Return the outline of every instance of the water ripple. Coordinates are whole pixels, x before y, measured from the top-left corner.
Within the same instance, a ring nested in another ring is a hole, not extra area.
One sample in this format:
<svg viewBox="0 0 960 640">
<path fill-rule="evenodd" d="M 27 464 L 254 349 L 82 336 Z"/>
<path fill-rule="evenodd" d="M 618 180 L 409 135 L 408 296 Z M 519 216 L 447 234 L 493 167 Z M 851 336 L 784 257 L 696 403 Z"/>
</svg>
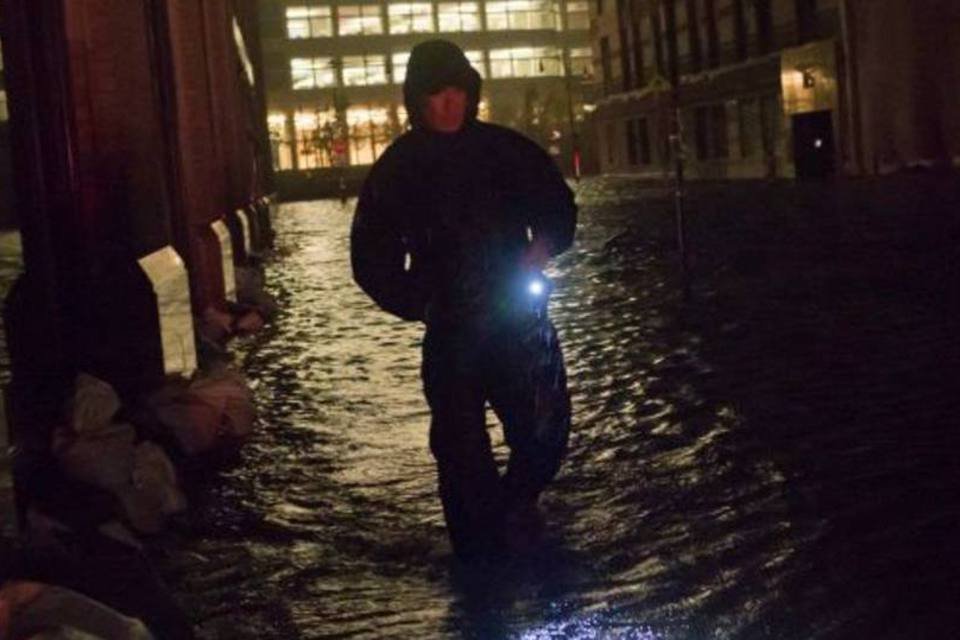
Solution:
<svg viewBox="0 0 960 640">
<path fill-rule="evenodd" d="M 542 502 L 552 531 L 543 551 L 525 561 L 470 571 L 453 562 L 445 537 L 426 434 L 429 420 L 419 382 L 420 327 L 381 314 L 352 282 L 349 269 L 348 234 L 352 203 L 318 202 L 282 205 L 276 218 L 278 258 L 268 266 L 268 281 L 284 310 L 265 335 L 240 347 L 244 370 L 256 385 L 264 424 L 236 469 L 220 478 L 187 547 L 208 560 L 189 570 L 179 583 L 211 638 L 443 638 L 826 638 L 863 613 L 864 602 L 832 602 L 810 554 L 828 530 L 824 520 L 797 507 L 821 491 L 817 478 L 785 463 L 778 446 L 811 451 L 845 439 L 835 429 L 772 438 L 744 416 L 718 379 L 718 365 L 703 354 L 704 336 L 679 318 L 671 269 L 646 243 L 623 240 L 637 195 L 618 183 L 587 182 L 581 187 L 582 221 L 576 246 L 549 269 L 557 284 L 552 309 L 568 362 L 575 417 L 568 460 Z M 781 393 L 772 377 L 758 375 L 756 399 Z M 760 362 L 723 362 L 724 372 L 762 370 Z M 848 483 L 871 483 L 886 476 L 881 472 L 843 478 Z M 805 394 L 831 393 L 807 384 L 795 399 L 801 413 Z M 496 454 L 504 456 L 502 436 L 493 429 Z M 875 411 L 887 412 L 880 394 Z M 872 512 L 859 502 L 848 507 Z"/>
</svg>

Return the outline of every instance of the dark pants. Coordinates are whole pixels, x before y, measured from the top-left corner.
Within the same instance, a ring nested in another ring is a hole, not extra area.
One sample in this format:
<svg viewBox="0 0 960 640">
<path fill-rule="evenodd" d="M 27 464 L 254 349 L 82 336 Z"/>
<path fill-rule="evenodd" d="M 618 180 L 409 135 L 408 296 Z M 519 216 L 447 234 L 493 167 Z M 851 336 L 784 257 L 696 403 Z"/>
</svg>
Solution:
<svg viewBox="0 0 960 640">
<path fill-rule="evenodd" d="M 516 504 L 532 503 L 557 472 L 567 446 L 571 411 L 562 356 L 554 327 L 546 318 L 530 318 L 497 327 L 428 326 L 423 347 L 423 378 L 425 394 L 432 413 L 430 445 L 438 466 L 439 489 L 449 533 L 455 552 L 463 558 L 493 552 L 498 545 L 505 513 Z M 510 454 L 505 476 L 499 476 L 485 422 L 485 408 L 488 401 L 502 423 Z"/>
</svg>

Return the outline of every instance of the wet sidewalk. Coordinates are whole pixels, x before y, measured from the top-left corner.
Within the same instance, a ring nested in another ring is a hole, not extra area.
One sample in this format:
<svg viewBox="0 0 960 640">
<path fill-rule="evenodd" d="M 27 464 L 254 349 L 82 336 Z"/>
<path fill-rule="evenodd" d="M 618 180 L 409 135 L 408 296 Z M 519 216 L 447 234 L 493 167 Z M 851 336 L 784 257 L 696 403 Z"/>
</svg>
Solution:
<svg viewBox="0 0 960 640">
<path fill-rule="evenodd" d="M 858 183 L 836 190 L 790 185 L 699 186 L 691 192 L 689 232 L 693 278 L 691 299 L 681 298 L 669 203 L 662 189 L 629 181 L 591 180 L 578 187 L 582 219 L 575 247 L 555 263 L 552 311 L 565 350 L 575 413 L 570 456 L 543 503 L 551 531 L 544 550 L 523 562 L 471 571 L 454 563 L 443 531 L 419 382 L 419 328 L 379 313 L 350 280 L 347 237 L 353 205 L 330 201 L 284 205 L 276 215 L 277 253 L 266 278 L 284 310 L 268 330 L 237 345 L 236 354 L 255 387 L 263 424 L 236 466 L 200 487 L 188 528 L 167 542 L 166 571 L 207 638 L 863 638 L 949 637 L 956 621 L 958 558 L 952 543 L 958 522 L 957 408 L 957 190 L 949 182 Z M 498 456 L 506 454 L 497 428 L 493 430 Z"/>
</svg>

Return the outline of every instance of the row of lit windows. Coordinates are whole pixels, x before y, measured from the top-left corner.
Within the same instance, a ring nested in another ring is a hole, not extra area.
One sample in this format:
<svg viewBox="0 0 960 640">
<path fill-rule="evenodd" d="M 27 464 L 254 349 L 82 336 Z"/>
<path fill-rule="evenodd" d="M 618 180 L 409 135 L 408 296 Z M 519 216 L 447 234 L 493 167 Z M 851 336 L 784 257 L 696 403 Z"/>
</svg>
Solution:
<svg viewBox="0 0 960 640">
<path fill-rule="evenodd" d="M 333 37 L 335 25 L 339 36 L 359 35 L 378 35 L 384 33 L 384 16 L 380 5 L 372 4 L 339 5 L 335 8 L 331 6 L 293 6 L 286 9 L 287 36 L 291 39 Z M 441 2 L 436 4 L 436 24 L 434 20 L 434 4 L 426 2 L 393 3 L 387 4 L 386 19 L 390 34 L 441 32 L 465 32 L 482 30 L 479 2 Z M 485 3 L 486 29 L 491 30 L 561 29 L 559 6 L 551 0 L 489 0 Z M 589 25 L 587 0 L 576 0 L 567 3 L 568 29 L 586 29 Z"/>
<path fill-rule="evenodd" d="M 369 105 L 357 105 L 348 107 L 345 114 L 345 129 L 338 124 L 336 112 L 332 108 L 309 111 L 297 110 L 291 116 L 282 112 L 273 112 L 268 115 L 268 121 L 274 166 L 276 170 L 307 169 L 335 166 L 372 164 L 395 137 L 406 128 L 407 114 L 403 106 Z M 488 120 L 488 104 L 482 100 L 478 108 L 478 119 Z"/>
<path fill-rule="evenodd" d="M 337 77 L 337 66 L 340 67 L 342 87 L 365 86 L 389 84 L 391 80 L 387 64 L 387 54 L 349 55 L 338 59 L 331 57 L 294 58 L 290 61 L 292 89 L 305 90 L 340 86 Z M 472 65 L 483 77 L 506 78 L 563 76 L 562 51 L 555 47 L 519 47 L 489 50 L 489 75 L 482 51 L 475 50 L 464 52 Z M 587 47 L 570 48 L 571 75 L 592 76 L 591 48 Z M 392 83 L 403 83 L 410 52 L 394 52 L 390 57 L 392 72 Z"/>
</svg>

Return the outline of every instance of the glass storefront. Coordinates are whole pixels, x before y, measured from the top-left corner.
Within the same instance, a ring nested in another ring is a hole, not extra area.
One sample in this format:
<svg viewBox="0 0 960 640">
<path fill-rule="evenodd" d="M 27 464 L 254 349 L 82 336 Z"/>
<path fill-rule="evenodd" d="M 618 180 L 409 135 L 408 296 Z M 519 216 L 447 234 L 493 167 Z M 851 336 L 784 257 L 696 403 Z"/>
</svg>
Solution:
<svg viewBox="0 0 960 640">
<path fill-rule="evenodd" d="M 361 105 L 347 108 L 346 119 L 349 135 L 349 144 L 350 150 L 349 159 L 351 165 L 363 165 L 372 164 L 386 148 L 392 140 L 396 132 L 391 120 L 389 108 L 385 106 Z"/>
<path fill-rule="evenodd" d="M 333 156 L 336 126 L 336 115 L 334 109 L 319 110 L 303 110 L 294 111 L 293 118 L 296 154 L 296 164 L 298 169 L 307 169 L 333 166 Z"/>
<path fill-rule="evenodd" d="M 280 112 L 270 112 L 268 116 L 268 128 L 273 166 L 275 170 L 290 170 L 294 168 L 293 159 L 293 146 L 291 133 L 286 113 Z"/>
</svg>

